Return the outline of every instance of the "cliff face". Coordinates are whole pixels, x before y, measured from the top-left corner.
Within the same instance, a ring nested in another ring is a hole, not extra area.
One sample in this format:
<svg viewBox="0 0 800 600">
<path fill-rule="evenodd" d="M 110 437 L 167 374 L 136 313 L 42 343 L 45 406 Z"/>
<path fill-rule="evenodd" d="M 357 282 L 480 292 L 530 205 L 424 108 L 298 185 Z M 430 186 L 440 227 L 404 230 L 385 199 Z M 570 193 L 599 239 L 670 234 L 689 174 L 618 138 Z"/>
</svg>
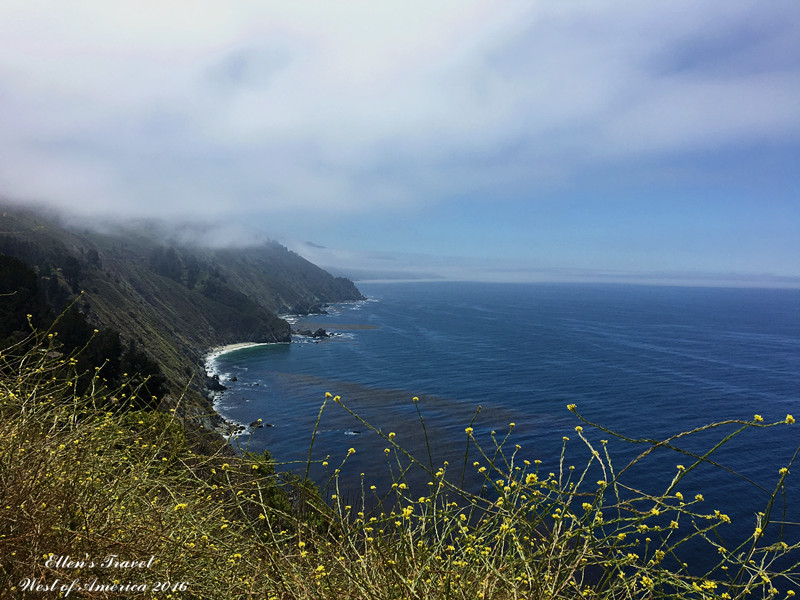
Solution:
<svg viewBox="0 0 800 600">
<path fill-rule="evenodd" d="M 328 303 L 362 299 L 361 295 L 350 280 L 336 278 L 277 243 L 266 242 L 248 247 L 220 249 L 164 243 L 152 231 L 127 227 L 115 231 L 107 227 L 104 233 L 64 226 L 56 219 L 18 207 L 0 207 L 0 253 L 18 258 L 35 270 L 45 297 L 57 311 L 79 294 L 78 308 L 97 327 L 110 327 L 120 332 L 124 341 L 133 341 L 161 364 L 163 371 L 173 388 L 186 385 L 207 349 L 224 344 L 243 341 L 266 342 L 290 341 L 290 326 L 275 313 L 286 312 L 310 312 Z"/>
</svg>

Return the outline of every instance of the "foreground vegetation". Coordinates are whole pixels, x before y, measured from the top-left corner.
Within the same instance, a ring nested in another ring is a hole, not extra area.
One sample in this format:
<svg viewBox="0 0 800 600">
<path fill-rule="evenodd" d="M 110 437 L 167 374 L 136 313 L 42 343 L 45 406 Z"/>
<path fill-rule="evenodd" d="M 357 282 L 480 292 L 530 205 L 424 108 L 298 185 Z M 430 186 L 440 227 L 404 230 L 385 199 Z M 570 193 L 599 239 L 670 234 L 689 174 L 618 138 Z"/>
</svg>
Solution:
<svg viewBox="0 0 800 600">
<path fill-rule="evenodd" d="M 52 335 L 35 333 L 0 353 L 0 597 L 143 598 L 419 598 L 783 598 L 795 595 L 800 545 L 786 537 L 789 525 L 773 520 L 791 464 L 781 469 L 765 509 L 755 517 L 750 534 L 726 547 L 716 533 L 730 520 L 724 511 L 708 507 L 700 494 L 688 498 L 681 493 L 683 477 L 743 430 L 791 426 L 794 417 L 767 424 L 757 414 L 752 421 L 726 421 L 653 444 L 630 464 L 616 466 L 606 443 L 587 434 L 590 427 L 607 439 L 617 434 L 587 423 L 571 404 L 578 423 L 573 441 L 585 447 L 583 468 L 574 469 L 562 458 L 555 472 L 545 472 L 512 441 L 513 424 L 487 447 L 479 444 L 470 425 L 464 432 L 471 449 L 468 468 L 483 484 L 477 494 L 458 487 L 462 468 L 417 459 L 404 451 L 391 432 L 385 434 L 387 465 L 395 475 L 390 490 L 373 490 L 363 475 L 361 500 L 348 506 L 338 492 L 340 467 L 330 466 L 332 477 L 321 493 L 300 478 L 278 473 L 269 455 L 235 454 L 227 446 L 189 435 L 174 410 L 142 411 L 125 402 L 143 382 L 135 378 L 111 390 L 102 385 L 102 368 L 96 370 L 89 385 L 79 384 L 78 358 L 61 354 Z M 652 448 L 675 448 L 689 437 L 719 431 L 719 442 L 702 455 L 684 451 L 685 466 L 680 464 L 657 496 L 623 486 L 619 474 L 645 458 Z M 683 548 L 700 544 L 716 559 L 707 574 L 699 574 L 682 560 Z M 410 470 L 426 473 L 424 490 L 411 489 Z M 341 399 L 327 394 L 323 409 L 335 402 L 345 407 Z"/>
</svg>

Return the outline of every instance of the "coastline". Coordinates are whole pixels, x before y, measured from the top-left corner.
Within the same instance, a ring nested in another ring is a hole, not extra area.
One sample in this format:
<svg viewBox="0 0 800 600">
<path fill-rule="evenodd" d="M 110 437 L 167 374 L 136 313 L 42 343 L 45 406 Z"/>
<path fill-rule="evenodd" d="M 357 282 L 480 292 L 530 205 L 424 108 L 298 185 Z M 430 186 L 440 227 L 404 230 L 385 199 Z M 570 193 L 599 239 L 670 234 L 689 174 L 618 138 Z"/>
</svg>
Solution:
<svg viewBox="0 0 800 600">
<path fill-rule="evenodd" d="M 211 348 L 203 357 L 202 361 L 206 376 L 206 385 L 207 395 L 212 404 L 214 413 L 221 423 L 215 426 L 214 430 L 224 438 L 233 447 L 230 443 L 234 438 L 247 432 L 250 425 L 233 420 L 223 415 L 219 408 L 219 400 L 227 389 L 215 368 L 215 359 L 230 352 L 246 348 L 289 343 L 291 342 L 239 342 Z"/>
<path fill-rule="evenodd" d="M 254 424 L 241 423 L 225 416 L 220 410 L 220 401 L 227 389 L 215 364 L 216 359 L 225 354 L 242 349 L 261 346 L 289 344 L 294 342 L 239 342 L 212 347 L 202 356 L 201 361 L 206 377 L 206 395 L 210 402 L 215 416 L 218 421 L 212 428 L 225 439 L 233 448 L 232 440 L 239 436 L 247 433 Z M 290 324 L 294 335 L 298 324 L 306 323 L 305 318 L 326 314 L 324 311 L 319 313 L 278 315 Z M 336 329 L 379 329 L 373 325 L 347 324 L 337 324 Z M 345 301 L 335 304 L 356 304 L 367 301 L 366 296 L 358 300 Z M 335 333 L 324 337 L 331 337 L 342 334 Z M 325 310 L 332 305 L 325 305 Z"/>
</svg>

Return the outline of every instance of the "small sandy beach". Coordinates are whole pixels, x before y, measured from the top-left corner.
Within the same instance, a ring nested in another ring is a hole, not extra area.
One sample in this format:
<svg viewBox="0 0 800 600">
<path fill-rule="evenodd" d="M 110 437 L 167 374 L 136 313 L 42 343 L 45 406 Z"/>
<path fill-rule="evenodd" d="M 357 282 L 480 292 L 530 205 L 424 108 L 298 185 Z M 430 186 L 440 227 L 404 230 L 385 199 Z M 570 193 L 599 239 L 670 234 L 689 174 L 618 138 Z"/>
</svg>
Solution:
<svg viewBox="0 0 800 600">
<path fill-rule="evenodd" d="M 271 344 L 268 342 L 259 343 L 257 342 L 241 342 L 212 348 L 206 357 L 216 357 L 225 353 L 244 348 Z"/>
</svg>

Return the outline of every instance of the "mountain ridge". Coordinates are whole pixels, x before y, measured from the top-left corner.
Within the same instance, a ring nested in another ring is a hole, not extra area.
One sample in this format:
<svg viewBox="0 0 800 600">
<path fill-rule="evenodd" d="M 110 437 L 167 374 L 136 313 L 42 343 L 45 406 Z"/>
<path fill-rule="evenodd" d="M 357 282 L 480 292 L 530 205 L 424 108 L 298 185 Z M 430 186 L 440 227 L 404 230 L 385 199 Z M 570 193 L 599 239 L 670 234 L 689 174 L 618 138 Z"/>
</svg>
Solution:
<svg viewBox="0 0 800 600">
<path fill-rule="evenodd" d="M 212 408 L 205 394 L 206 379 L 202 364 L 204 355 L 215 347 L 238 342 L 290 342 L 291 327 L 278 313 L 316 313 L 330 303 L 360 300 L 364 298 L 351 281 L 331 275 L 276 242 L 268 240 L 239 247 L 212 247 L 162 239 L 157 226 L 145 230 L 126 224 L 107 226 L 101 231 L 74 222 L 66 223 L 55 215 L 24 207 L 0 205 L 0 253 L 22 261 L 36 273 L 44 299 L 56 313 L 73 302 L 88 323 L 98 328 L 109 328 L 119 332 L 123 343 L 134 343 L 160 365 L 173 397 L 190 394 L 194 417 Z"/>
</svg>

